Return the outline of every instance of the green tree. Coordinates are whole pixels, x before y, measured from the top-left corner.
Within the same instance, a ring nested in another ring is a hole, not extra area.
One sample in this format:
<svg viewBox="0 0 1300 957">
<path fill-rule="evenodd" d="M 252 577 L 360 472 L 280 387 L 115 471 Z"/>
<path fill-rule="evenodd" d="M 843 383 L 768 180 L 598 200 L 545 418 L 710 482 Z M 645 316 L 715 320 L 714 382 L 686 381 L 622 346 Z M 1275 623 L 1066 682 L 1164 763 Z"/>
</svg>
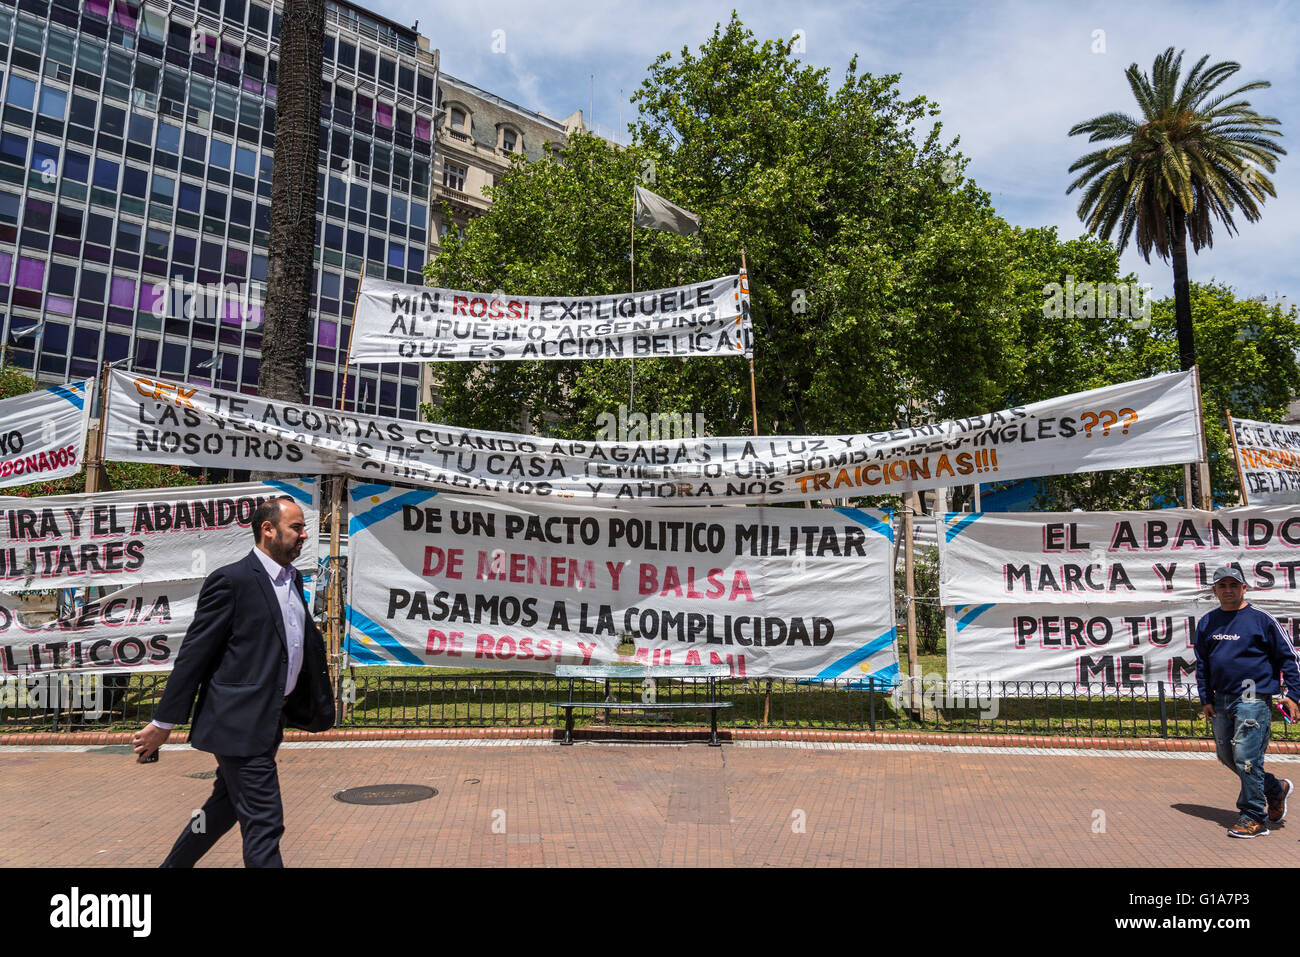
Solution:
<svg viewBox="0 0 1300 957">
<path fill-rule="evenodd" d="M 1271 85 L 1265 81 L 1251 82 L 1224 94 L 1216 91 L 1242 67 L 1236 62 L 1219 62 L 1205 69 L 1208 55 L 1201 58 L 1179 86 L 1182 56 L 1171 47 L 1156 58 L 1149 77 L 1134 62 L 1125 73 L 1142 115 L 1136 118 L 1119 112 L 1107 113 L 1071 127 L 1070 135 L 1088 134 L 1090 142 L 1119 141 L 1076 160 L 1069 172 L 1082 171 L 1066 192 L 1084 189 L 1077 211 L 1089 230 L 1107 240 L 1118 227 L 1121 252 L 1135 234 L 1139 251 L 1148 263 L 1153 248 L 1165 262 L 1172 258 L 1180 368 L 1189 369 L 1197 360 L 1188 281 L 1186 243 L 1190 236 L 1194 252 L 1212 245 L 1214 220 L 1220 221 L 1229 233 L 1237 232 L 1232 213 L 1238 207 L 1249 223 L 1260 219 L 1260 203 L 1277 192 L 1265 172 L 1275 172 L 1276 157 L 1287 152 L 1278 144 L 1280 120 L 1257 114 L 1241 94 Z"/>
<path fill-rule="evenodd" d="M 515 164 L 492 193 L 493 205 L 431 263 L 427 275 L 438 286 L 542 295 L 596 294 L 623 291 L 630 285 L 629 240 L 633 185 L 640 182 L 703 217 L 702 231 L 692 238 L 638 229 L 634 263 L 638 289 L 662 287 L 736 272 L 746 251 L 754 306 L 760 431 L 834 433 L 893 426 L 911 409 L 942 416 L 992 408 L 1024 364 L 1016 320 L 1004 305 L 1011 283 L 1007 226 L 992 211 L 988 196 L 962 177 L 963 159 L 935 121 L 923 139 L 913 131 L 937 117 L 937 108 L 923 97 L 903 98 L 896 77 L 860 74 L 851 62 L 840 85 L 794 59 L 786 41 L 759 42 L 734 16 L 697 50 L 659 57 L 633 100 L 641 112 L 628 150 L 579 134 L 535 164 Z M 572 437 L 594 437 L 596 416 L 629 400 L 627 361 L 435 365 L 440 402 L 431 415 L 466 425 L 501 428 L 516 425 L 522 407 L 535 428 Z M 751 428 L 747 367 L 740 358 L 637 360 L 636 409 L 703 413 L 712 434 L 747 434 Z"/>
<path fill-rule="evenodd" d="M 1203 413 L 1214 505 L 1220 506 L 1239 502 L 1239 486 L 1225 414 L 1229 408 L 1235 417 L 1279 422 L 1300 389 L 1300 313 L 1293 305 L 1289 310 L 1254 299 L 1240 298 L 1226 285 L 1193 283 L 1189 289 L 1197 339 L 1201 344 L 1199 360 Z M 1048 478 L 1045 505 L 1060 509 L 1140 509 L 1183 504 L 1182 468 L 1176 467 L 1125 470 Z M 1168 297 L 1153 303 L 1150 327 L 1127 330 L 1126 336 L 1104 352 L 1104 362 L 1110 371 L 1081 388 L 1154 375 L 1172 369 L 1179 346 L 1175 302 Z"/>
<path fill-rule="evenodd" d="M 200 484 L 198 479 L 178 467 L 142 463 L 109 462 L 105 464 L 110 489 L 161 488 Z M 85 469 L 78 473 L 65 478 L 0 489 L 0 495 L 27 497 L 83 493 L 85 489 Z M 0 369 L 0 400 L 27 394 L 40 388 L 36 381 L 17 368 L 7 365 Z"/>
</svg>

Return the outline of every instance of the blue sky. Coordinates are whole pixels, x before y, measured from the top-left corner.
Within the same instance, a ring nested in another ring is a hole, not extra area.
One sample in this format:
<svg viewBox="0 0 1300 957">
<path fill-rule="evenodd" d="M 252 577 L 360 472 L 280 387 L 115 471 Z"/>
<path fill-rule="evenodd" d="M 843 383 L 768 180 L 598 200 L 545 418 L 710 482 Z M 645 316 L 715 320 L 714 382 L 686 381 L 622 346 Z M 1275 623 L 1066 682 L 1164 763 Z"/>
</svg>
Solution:
<svg viewBox="0 0 1300 957">
<path fill-rule="evenodd" d="M 1190 258 L 1191 278 L 1227 282 L 1241 295 L 1300 297 L 1300 2 L 1023 2 L 966 3 L 895 0 L 867 3 L 810 0 L 804 4 L 657 0 L 651 3 L 499 0 L 429 6 L 394 0 L 368 0 L 367 5 L 403 24 L 420 18 L 420 29 L 442 52 L 444 70 L 518 103 L 560 119 L 580 108 L 599 131 L 625 142 L 630 97 L 659 53 L 697 47 L 734 8 L 760 40 L 804 32 L 804 60 L 839 77 L 853 54 L 864 72 L 901 74 L 903 92 L 937 100 L 946 136 L 961 136 L 960 148 L 971 160 L 966 173 L 991 194 L 999 214 L 1017 226 L 1055 225 L 1063 239 L 1081 235 L 1076 193 L 1066 197 L 1071 162 L 1090 149 L 1085 137 L 1068 137 L 1069 126 L 1109 110 L 1136 111 L 1123 71 L 1135 60 L 1145 71 L 1168 45 L 1185 50 L 1184 69 L 1204 54 L 1243 65 L 1232 86 L 1264 78 L 1273 86 L 1247 95 L 1257 112 L 1280 119 L 1286 149 L 1274 180 L 1278 196 L 1266 203 L 1261 221 L 1251 224 L 1238 217 L 1237 237 L 1216 226 L 1214 247 Z M 1131 247 L 1121 265 L 1153 285 L 1157 297 L 1172 293 L 1172 269 L 1156 257 L 1148 266 Z"/>
</svg>

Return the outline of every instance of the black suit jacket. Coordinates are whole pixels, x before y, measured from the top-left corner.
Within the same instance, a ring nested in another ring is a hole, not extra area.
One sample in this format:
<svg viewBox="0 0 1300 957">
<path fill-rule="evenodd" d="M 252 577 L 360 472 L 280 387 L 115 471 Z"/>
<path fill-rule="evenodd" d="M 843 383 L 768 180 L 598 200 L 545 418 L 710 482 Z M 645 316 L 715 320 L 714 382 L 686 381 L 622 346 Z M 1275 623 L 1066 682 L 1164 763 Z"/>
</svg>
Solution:
<svg viewBox="0 0 1300 957">
<path fill-rule="evenodd" d="M 217 754 L 244 757 L 265 753 L 276 743 L 282 714 L 287 725 L 310 731 L 323 731 L 333 726 L 335 715 L 324 644 L 309 612 L 305 614 L 303 660 L 298 680 L 288 702 L 283 701 L 288 673 L 288 654 L 281 611 L 266 569 L 252 551 L 244 559 L 216 570 L 203 583 L 192 622 L 187 631 L 154 718 L 160 722 L 185 723 L 197 695 L 189 741 L 195 748 Z M 302 576 L 295 571 L 295 592 L 301 600 Z"/>
</svg>

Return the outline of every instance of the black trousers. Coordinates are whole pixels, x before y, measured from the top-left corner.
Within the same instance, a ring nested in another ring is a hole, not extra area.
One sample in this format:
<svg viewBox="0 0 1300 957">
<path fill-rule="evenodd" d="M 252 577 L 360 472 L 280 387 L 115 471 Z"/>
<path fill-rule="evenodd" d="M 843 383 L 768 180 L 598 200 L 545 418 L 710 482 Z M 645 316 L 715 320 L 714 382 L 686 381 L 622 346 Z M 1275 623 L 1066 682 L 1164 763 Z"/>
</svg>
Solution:
<svg viewBox="0 0 1300 957">
<path fill-rule="evenodd" d="M 263 754 L 249 757 L 215 755 L 218 767 L 212 794 L 183 830 L 161 868 L 191 868 L 238 821 L 242 836 L 244 865 L 249 868 L 283 868 L 279 845 L 284 829 L 282 804 L 275 758 L 282 736 L 282 729 L 271 748 Z"/>
</svg>

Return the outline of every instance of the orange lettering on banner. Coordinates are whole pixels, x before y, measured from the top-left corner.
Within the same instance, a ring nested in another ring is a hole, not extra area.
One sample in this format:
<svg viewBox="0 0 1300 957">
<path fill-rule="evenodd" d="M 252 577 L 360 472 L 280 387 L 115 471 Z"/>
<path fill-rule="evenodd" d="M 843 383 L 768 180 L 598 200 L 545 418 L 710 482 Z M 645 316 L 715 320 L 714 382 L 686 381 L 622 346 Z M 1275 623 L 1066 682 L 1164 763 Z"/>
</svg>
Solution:
<svg viewBox="0 0 1300 957">
<path fill-rule="evenodd" d="M 197 388 L 188 390 L 181 387 L 144 378 L 135 378 L 134 384 L 138 393 L 146 397 L 166 402 L 173 401 L 178 405 L 194 409 L 198 408 L 189 400 L 197 393 Z"/>
</svg>

